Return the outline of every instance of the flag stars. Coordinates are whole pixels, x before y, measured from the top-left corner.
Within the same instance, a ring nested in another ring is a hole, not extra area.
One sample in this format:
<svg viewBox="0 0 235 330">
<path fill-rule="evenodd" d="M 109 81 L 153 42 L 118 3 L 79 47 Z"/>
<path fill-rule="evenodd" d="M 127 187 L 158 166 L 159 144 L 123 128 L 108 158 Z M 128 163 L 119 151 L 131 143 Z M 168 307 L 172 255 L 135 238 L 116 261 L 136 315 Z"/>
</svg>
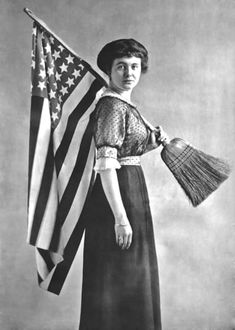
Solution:
<svg viewBox="0 0 235 330">
<path fill-rule="evenodd" d="M 58 103 L 56 107 L 56 109 L 59 113 L 61 111 L 61 107 L 59 103 Z"/>
<path fill-rule="evenodd" d="M 68 58 L 67 56 L 66 59 L 68 64 L 71 63 L 75 63 L 73 62 L 74 58 L 75 57 L 73 57 L 69 54 Z"/>
<path fill-rule="evenodd" d="M 67 72 L 68 65 L 64 65 L 66 64 L 64 63 L 60 66 L 59 66 L 61 69 L 61 74 L 63 72 Z"/>
<path fill-rule="evenodd" d="M 57 81 L 60 81 L 61 79 L 61 75 L 63 74 L 59 74 L 57 71 L 55 75 Z"/>
<path fill-rule="evenodd" d="M 45 58 L 43 55 L 41 58 L 40 65 L 44 67 L 45 67 Z"/>
<path fill-rule="evenodd" d="M 51 49 L 50 45 L 49 44 L 48 42 L 45 47 L 46 52 L 49 53 L 50 53 Z"/>
<path fill-rule="evenodd" d="M 61 57 L 60 54 L 60 52 L 55 50 L 54 51 L 53 56 L 55 60 L 56 60 Z"/>
<path fill-rule="evenodd" d="M 54 45 L 54 37 L 53 36 L 49 36 L 51 37 L 49 38 L 52 45 L 53 43 Z"/>
<path fill-rule="evenodd" d="M 50 76 L 54 74 L 54 68 L 53 67 L 49 67 L 47 71 L 48 75 Z"/>
<path fill-rule="evenodd" d="M 69 78 L 68 78 L 67 82 L 65 83 L 69 85 L 70 88 L 73 84 L 74 86 L 74 79 L 72 78 L 73 79 Z"/>
<path fill-rule="evenodd" d="M 68 93 L 68 89 L 67 91 L 68 87 L 62 86 L 60 91 L 63 95 L 63 96 Z"/>
<path fill-rule="evenodd" d="M 32 62 L 31 66 L 34 70 L 35 68 L 35 66 L 36 64 L 34 60 L 32 60 Z"/>
<path fill-rule="evenodd" d="M 62 45 L 59 45 L 58 48 L 59 48 L 61 52 L 65 49 L 64 48 Z"/>
<path fill-rule="evenodd" d="M 81 64 L 80 64 L 77 66 L 81 68 L 82 71 L 84 68 L 85 67 Z"/>
<path fill-rule="evenodd" d="M 56 94 L 56 91 L 50 90 L 49 94 L 50 98 L 50 99 L 55 98 Z"/>
<path fill-rule="evenodd" d="M 33 29 L 32 35 L 33 34 L 35 37 L 37 33 L 37 30 L 36 25 Z"/>
<path fill-rule="evenodd" d="M 45 82 L 46 81 L 41 82 L 40 80 L 37 87 L 41 89 L 42 92 L 45 87 L 46 89 Z"/>
<path fill-rule="evenodd" d="M 59 119 L 58 114 L 57 112 L 53 112 L 51 116 L 51 117 L 53 121 L 54 122 Z"/>
<path fill-rule="evenodd" d="M 40 69 L 39 77 L 40 76 L 43 80 L 46 76 L 46 73 L 44 69 Z"/>
<path fill-rule="evenodd" d="M 81 77 L 80 70 L 77 70 L 75 68 L 72 74 L 75 78 L 76 80 L 77 77 Z"/>
</svg>

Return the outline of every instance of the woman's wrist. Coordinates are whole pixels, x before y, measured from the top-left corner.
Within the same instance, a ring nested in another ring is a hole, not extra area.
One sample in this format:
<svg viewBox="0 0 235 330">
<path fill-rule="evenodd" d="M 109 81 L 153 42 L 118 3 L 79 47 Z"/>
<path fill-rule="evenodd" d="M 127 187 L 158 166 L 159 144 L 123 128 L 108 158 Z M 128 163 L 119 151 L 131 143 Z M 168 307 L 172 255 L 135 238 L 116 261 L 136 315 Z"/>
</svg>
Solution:
<svg viewBox="0 0 235 330">
<path fill-rule="evenodd" d="M 126 215 L 123 215 L 119 216 L 115 216 L 115 225 L 124 226 L 128 225 L 129 223 L 128 219 Z"/>
<path fill-rule="evenodd" d="M 119 227 L 123 227 L 128 226 L 128 223 L 124 224 L 121 224 L 115 223 L 115 226 Z"/>
</svg>

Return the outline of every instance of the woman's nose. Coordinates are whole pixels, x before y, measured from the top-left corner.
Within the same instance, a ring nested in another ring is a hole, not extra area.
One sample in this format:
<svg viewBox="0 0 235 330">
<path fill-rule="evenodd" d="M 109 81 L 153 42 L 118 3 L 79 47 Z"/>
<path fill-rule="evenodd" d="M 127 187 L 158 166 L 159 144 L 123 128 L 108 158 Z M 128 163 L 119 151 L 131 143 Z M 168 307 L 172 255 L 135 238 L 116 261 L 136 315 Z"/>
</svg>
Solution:
<svg viewBox="0 0 235 330">
<path fill-rule="evenodd" d="M 130 76 L 132 72 L 132 71 L 131 67 L 126 67 L 125 74 L 126 76 Z"/>
</svg>

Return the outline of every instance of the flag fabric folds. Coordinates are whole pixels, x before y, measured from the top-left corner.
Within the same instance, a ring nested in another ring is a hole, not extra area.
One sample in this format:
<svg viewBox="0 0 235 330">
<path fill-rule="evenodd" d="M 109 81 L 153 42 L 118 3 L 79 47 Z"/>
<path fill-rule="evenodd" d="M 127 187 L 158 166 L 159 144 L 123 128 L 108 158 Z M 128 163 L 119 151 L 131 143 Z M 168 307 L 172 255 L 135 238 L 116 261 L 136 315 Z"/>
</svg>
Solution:
<svg viewBox="0 0 235 330">
<path fill-rule="evenodd" d="M 92 137 L 92 116 L 95 103 L 105 83 L 102 78 L 95 74 L 88 64 L 71 51 L 51 33 L 34 21 L 32 41 L 32 84 L 31 88 L 32 94 L 31 107 L 29 156 L 28 212 L 28 223 L 27 242 L 35 247 L 39 286 L 58 295 L 61 290 L 78 248 L 82 237 L 85 225 L 85 207 L 95 176 L 93 169 L 95 152 L 94 143 Z"/>
</svg>

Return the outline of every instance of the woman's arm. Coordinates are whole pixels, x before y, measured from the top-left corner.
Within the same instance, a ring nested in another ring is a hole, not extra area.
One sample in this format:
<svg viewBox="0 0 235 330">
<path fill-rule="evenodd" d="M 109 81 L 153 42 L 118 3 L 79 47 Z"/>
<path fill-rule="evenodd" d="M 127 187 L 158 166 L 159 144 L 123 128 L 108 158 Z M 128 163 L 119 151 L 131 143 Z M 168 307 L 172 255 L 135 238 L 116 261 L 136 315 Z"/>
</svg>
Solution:
<svg viewBox="0 0 235 330">
<path fill-rule="evenodd" d="M 117 244 L 123 248 L 129 248 L 131 244 L 132 240 L 132 229 L 128 220 L 124 206 L 122 201 L 116 170 L 114 169 L 108 169 L 99 172 L 100 174 L 102 185 L 107 199 L 114 215 L 115 221 L 115 230 L 116 240 Z"/>
</svg>

